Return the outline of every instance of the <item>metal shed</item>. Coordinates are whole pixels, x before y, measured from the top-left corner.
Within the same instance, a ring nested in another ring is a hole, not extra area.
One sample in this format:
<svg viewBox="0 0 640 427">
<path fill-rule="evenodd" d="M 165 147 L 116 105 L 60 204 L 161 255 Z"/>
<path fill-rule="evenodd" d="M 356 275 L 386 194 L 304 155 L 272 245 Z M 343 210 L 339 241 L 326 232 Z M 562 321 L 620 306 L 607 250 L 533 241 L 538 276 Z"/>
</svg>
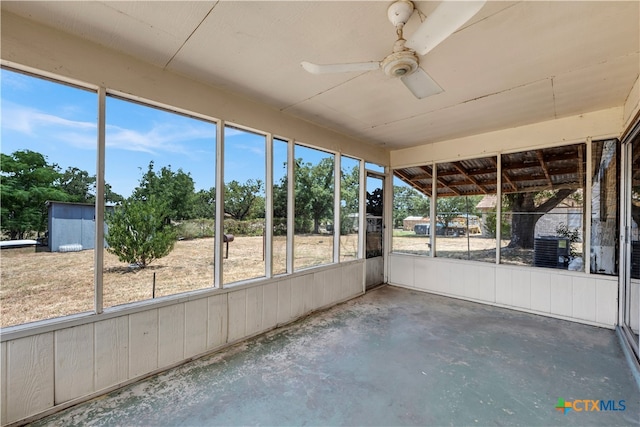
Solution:
<svg viewBox="0 0 640 427">
<path fill-rule="evenodd" d="M 95 245 L 95 205 L 93 204 L 53 201 L 47 201 L 48 221 L 48 247 L 53 252 L 76 250 L 94 249 Z"/>
</svg>

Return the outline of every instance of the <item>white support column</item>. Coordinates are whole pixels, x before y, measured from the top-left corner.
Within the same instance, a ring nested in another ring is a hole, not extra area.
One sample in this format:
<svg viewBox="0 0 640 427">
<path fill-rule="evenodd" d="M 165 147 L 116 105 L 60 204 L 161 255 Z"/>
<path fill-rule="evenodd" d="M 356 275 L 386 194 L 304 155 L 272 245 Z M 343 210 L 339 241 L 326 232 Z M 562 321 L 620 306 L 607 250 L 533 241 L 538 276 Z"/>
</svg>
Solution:
<svg viewBox="0 0 640 427">
<path fill-rule="evenodd" d="M 224 225 L 224 167 L 224 135 L 225 121 L 219 120 L 216 126 L 216 180 L 215 229 L 215 236 L 214 243 L 215 247 L 214 262 L 214 287 L 223 288 L 223 256 L 224 245 L 223 241 Z"/>
<path fill-rule="evenodd" d="M 94 245 L 95 249 L 94 254 L 94 309 L 96 314 L 103 313 L 103 274 L 104 252 L 105 205 L 105 150 L 106 138 L 105 134 L 106 124 L 106 88 L 100 87 L 97 92 L 98 98 L 97 141 L 96 185 L 95 206 L 95 241 Z"/>
<path fill-rule="evenodd" d="M 334 208 L 333 241 L 333 263 L 340 263 L 340 234 L 341 226 L 340 221 L 341 199 L 341 154 L 336 152 L 334 163 Z"/>
<path fill-rule="evenodd" d="M 391 254 L 392 244 L 393 220 L 393 183 L 391 170 L 389 166 L 384 166 L 383 189 L 383 254 L 383 277 L 384 283 L 388 283 L 389 271 L 389 255 Z"/>
<path fill-rule="evenodd" d="M 270 279 L 273 275 L 273 261 L 272 257 L 273 251 L 273 135 L 268 133 L 266 140 L 266 171 L 265 200 L 265 246 L 264 250 L 265 264 L 265 276 Z"/>
<path fill-rule="evenodd" d="M 432 163 L 432 195 L 430 203 L 430 236 L 429 236 L 431 248 L 430 253 L 430 257 L 435 257 L 436 234 L 437 230 L 436 215 L 437 191 L 437 168 L 435 163 Z"/>
<path fill-rule="evenodd" d="M 286 244 L 287 262 L 287 273 L 291 274 L 294 270 L 294 256 L 295 220 L 294 216 L 295 210 L 295 184 L 294 180 L 295 168 L 295 153 L 294 151 L 295 141 L 292 140 L 288 141 L 287 180 L 287 239 Z"/>
<path fill-rule="evenodd" d="M 497 166 L 497 176 L 496 199 L 496 264 L 500 264 L 501 248 L 501 219 L 502 211 L 501 207 L 502 193 L 502 175 L 501 154 L 498 154 L 496 162 Z"/>
<path fill-rule="evenodd" d="M 357 258 L 361 259 L 365 258 L 366 220 L 366 176 L 365 161 L 360 159 L 359 166 L 359 202 L 358 209 L 359 207 L 358 222 L 358 253 Z"/>
</svg>

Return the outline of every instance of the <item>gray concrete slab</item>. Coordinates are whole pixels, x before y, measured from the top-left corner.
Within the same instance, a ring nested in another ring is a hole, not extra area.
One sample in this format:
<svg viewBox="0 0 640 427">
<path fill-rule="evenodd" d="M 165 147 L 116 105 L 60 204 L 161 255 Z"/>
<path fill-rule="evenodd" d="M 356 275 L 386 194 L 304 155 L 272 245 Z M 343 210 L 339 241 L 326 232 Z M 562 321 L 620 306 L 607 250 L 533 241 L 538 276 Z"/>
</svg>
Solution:
<svg viewBox="0 0 640 427">
<path fill-rule="evenodd" d="M 479 426 L 512 425 L 537 426 L 640 425 L 640 395 L 614 331 L 387 286 L 383 286 L 361 297 L 218 353 L 192 362 L 41 420 L 34 425 L 178 425 L 191 426 L 238 425 L 343 425 L 366 426 L 434 425 Z M 559 398 L 576 406 L 566 413 L 555 409 Z M 592 411 L 593 403 L 584 404 L 582 400 L 606 402 L 600 411 Z"/>
</svg>

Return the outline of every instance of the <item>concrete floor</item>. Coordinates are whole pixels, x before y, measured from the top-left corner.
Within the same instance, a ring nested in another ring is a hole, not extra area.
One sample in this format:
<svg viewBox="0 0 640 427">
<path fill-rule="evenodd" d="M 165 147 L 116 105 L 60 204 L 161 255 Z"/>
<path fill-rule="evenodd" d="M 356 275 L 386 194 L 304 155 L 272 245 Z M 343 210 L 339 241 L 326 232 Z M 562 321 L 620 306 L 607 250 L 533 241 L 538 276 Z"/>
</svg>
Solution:
<svg viewBox="0 0 640 427">
<path fill-rule="evenodd" d="M 356 426 L 443 425 L 476 426 L 511 425 L 640 425 L 640 393 L 629 369 L 614 331 L 592 327 L 383 285 L 359 298 L 265 335 L 177 368 L 41 420 L 34 425 L 183 425 L 187 426 L 242 425 L 352 425 Z M 625 411 L 569 412 L 565 414 L 554 409 L 560 397 L 570 402 L 576 399 L 603 400 L 625 401 Z"/>
</svg>

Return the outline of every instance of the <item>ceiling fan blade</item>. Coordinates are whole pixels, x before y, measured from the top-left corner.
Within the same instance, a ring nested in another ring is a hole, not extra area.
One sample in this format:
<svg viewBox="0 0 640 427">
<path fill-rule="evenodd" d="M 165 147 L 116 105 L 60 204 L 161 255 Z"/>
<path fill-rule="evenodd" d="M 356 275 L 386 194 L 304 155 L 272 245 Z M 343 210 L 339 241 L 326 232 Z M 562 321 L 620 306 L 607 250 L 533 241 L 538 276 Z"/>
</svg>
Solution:
<svg viewBox="0 0 640 427">
<path fill-rule="evenodd" d="M 430 14 L 410 38 L 406 41 L 406 46 L 414 50 L 420 55 L 425 55 L 452 34 L 477 13 L 485 4 L 487 0 L 475 1 L 449 1 L 445 0 Z"/>
<path fill-rule="evenodd" d="M 350 63 L 340 64 L 316 64 L 304 61 L 301 64 L 304 69 L 308 72 L 314 74 L 339 73 L 377 70 L 380 66 L 380 62 L 375 61 L 375 62 Z"/>
<path fill-rule="evenodd" d="M 400 78 L 405 85 L 413 94 L 416 98 L 421 99 L 443 92 L 443 89 L 421 68 L 419 68 L 411 74 Z"/>
</svg>

